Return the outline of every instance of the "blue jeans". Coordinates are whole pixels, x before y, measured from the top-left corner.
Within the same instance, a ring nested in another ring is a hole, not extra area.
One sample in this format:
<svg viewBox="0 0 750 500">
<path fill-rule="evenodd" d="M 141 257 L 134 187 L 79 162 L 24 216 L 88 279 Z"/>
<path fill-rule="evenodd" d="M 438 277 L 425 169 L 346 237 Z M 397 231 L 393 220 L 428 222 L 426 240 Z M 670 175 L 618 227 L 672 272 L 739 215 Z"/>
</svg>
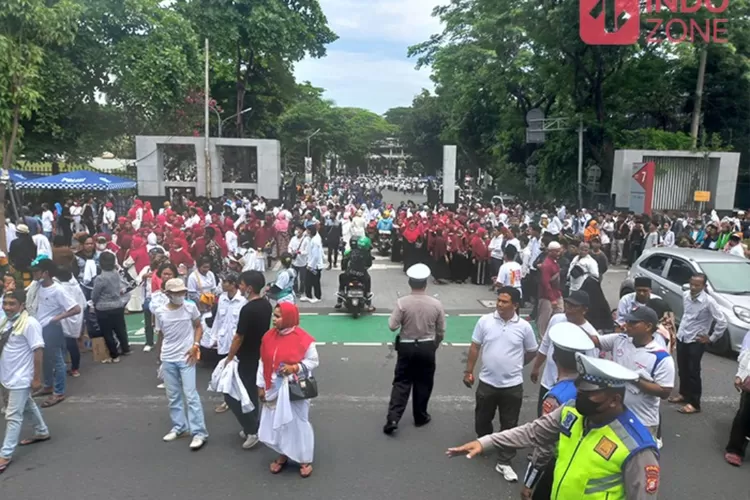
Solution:
<svg viewBox="0 0 750 500">
<path fill-rule="evenodd" d="M 174 362 L 167 361 L 162 363 L 164 381 L 169 404 L 170 417 L 173 424 L 172 431 L 179 434 L 188 431 L 194 436 L 206 439 L 208 438 L 202 404 L 196 386 L 196 365 L 188 365 L 186 361 Z M 184 414 L 187 409 L 187 415 Z"/>
<path fill-rule="evenodd" d="M 36 404 L 31 396 L 31 387 L 23 389 L 10 389 L 7 403 L 6 418 L 7 424 L 3 444 L 0 450 L 0 458 L 6 459 L 11 459 L 14 452 L 19 442 L 24 416 L 30 416 L 33 424 L 35 436 L 47 436 L 49 431 L 43 419 L 39 408 Z"/>
<path fill-rule="evenodd" d="M 54 395 L 64 395 L 66 387 L 66 370 L 65 357 L 66 343 L 61 324 L 59 323 L 51 323 L 43 328 L 43 338 L 45 343 L 43 361 L 43 370 L 44 384 L 45 388 L 53 388 Z"/>
</svg>

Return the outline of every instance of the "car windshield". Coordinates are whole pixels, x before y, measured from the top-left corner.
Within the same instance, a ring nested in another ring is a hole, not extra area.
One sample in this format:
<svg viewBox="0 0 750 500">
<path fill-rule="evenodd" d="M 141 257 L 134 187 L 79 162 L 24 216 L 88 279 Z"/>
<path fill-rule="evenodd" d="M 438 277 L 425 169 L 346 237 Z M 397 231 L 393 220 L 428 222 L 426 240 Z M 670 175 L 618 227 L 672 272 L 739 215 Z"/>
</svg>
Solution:
<svg viewBox="0 0 750 500">
<path fill-rule="evenodd" d="M 706 275 L 711 286 L 715 292 L 733 294 L 750 294 L 750 262 L 732 262 L 722 263 L 714 262 L 712 263 L 701 263 L 700 266 Z"/>
</svg>

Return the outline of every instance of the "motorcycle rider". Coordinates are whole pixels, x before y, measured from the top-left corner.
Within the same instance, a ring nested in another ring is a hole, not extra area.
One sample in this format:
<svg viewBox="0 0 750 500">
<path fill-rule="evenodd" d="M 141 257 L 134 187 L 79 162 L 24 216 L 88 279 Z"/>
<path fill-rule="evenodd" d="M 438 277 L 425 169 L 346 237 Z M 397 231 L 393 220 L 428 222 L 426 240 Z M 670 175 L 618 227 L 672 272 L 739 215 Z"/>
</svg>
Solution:
<svg viewBox="0 0 750 500">
<path fill-rule="evenodd" d="M 351 279 L 356 279 L 364 285 L 365 301 L 369 313 L 375 310 L 371 303 L 372 298 L 371 289 L 371 280 L 368 270 L 372 265 L 373 261 L 370 249 L 371 243 L 370 239 L 365 236 L 357 238 L 353 237 L 350 241 L 350 249 L 345 252 L 341 264 L 342 273 L 339 276 L 339 293 L 335 307 L 337 309 L 343 308 L 343 295 L 346 285 Z"/>
<path fill-rule="evenodd" d="M 382 243 L 387 241 L 388 245 L 386 249 L 389 250 L 392 245 L 391 236 L 392 238 L 393 219 L 391 215 L 389 210 L 385 210 L 381 218 L 377 221 L 378 239 L 379 248 L 383 251 Z"/>
</svg>

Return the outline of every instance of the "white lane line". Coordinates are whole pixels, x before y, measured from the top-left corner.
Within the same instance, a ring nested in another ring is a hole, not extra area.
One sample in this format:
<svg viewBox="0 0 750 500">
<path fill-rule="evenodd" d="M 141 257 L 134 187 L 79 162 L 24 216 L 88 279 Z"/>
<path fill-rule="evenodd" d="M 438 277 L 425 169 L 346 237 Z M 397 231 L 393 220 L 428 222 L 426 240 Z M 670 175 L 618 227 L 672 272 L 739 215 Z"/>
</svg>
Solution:
<svg viewBox="0 0 750 500">
<path fill-rule="evenodd" d="M 484 315 L 480 313 L 468 313 L 466 314 L 460 314 L 457 316 L 462 317 L 479 317 Z"/>
<path fill-rule="evenodd" d="M 372 313 L 371 316 L 388 317 L 390 317 L 390 313 Z"/>
<path fill-rule="evenodd" d="M 348 313 L 329 313 L 328 316 L 347 316 L 350 314 Z"/>
<path fill-rule="evenodd" d="M 319 313 L 303 312 L 299 312 L 300 316 L 317 316 L 321 314 Z"/>
<path fill-rule="evenodd" d="M 455 347 L 467 347 L 471 346 L 471 343 L 451 343 L 450 346 Z"/>
<path fill-rule="evenodd" d="M 385 345 L 384 343 L 380 343 L 376 342 L 372 343 L 368 342 L 350 342 L 346 343 L 343 343 L 344 346 L 381 346 Z"/>
</svg>

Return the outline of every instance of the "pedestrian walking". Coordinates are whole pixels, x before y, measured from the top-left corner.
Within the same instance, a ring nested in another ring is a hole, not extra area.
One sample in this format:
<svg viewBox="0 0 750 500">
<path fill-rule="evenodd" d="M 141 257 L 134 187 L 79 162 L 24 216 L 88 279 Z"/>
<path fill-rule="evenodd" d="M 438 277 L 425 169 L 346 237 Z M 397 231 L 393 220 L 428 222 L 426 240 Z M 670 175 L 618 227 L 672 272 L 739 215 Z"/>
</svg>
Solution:
<svg viewBox="0 0 750 500">
<path fill-rule="evenodd" d="M 702 382 L 701 377 L 701 361 L 706 345 L 714 343 L 724 334 L 727 327 L 727 320 L 714 299 L 705 290 L 707 277 L 701 273 L 696 273 L 690 278 L 689 290 L 683 293 L 683 313 L 677 334 L 677 364 L 680 381 L 679 395 L 668 399 L 670 403 L 686 403 L 678 410 L 684 414 L 693 414 L 701 411 Z M 714 324 L 712 333 L 711 331 L 712 322 Z"/>
<path fill-rule="evenodd" d="M 436 352 L 445 335 L 445 313 L 442 305 L 437 299 L 426 294 L 427 282 L 431 274 L 429 267 L 424 264 L 415 264 L 406 271 L 412 294 L 399 298 L 389 320 L 389 328 L 393 331 L 400 330 L 394 342 L 397 358 L 386 424 L 382 429 L 385 434 L 390 435 L 396 430 L 406 408 L 410 392 L 413 392 L 412 404 L 414 423 L 417 428 L 430 423 L 431 417 L 427 410 L 434 382 L 434 375 L 436 367 Z"/>
<path fill-rule="evenodd" d="M 481 350 L 482 354 L 482 368 L 476 393 L 475 420 L 475 430 L 478 437 L 492 434 L 495 415 L 499 412 L 500 430 L 510 429 L 517 426 L 523 399 L 523 367 L 534 359 L 538 346 L 533 329 L 529 322 L 519 317 L 516 311 L 521 301 L 521 291 L 513 287 L 502 287 L 498 294 L 496 311 L 481 317 L 475 326 L 463 381 L 467 387 L 472 387 L 475 381 L 473 373 Z M 518 477 L 512 467 L 511 462 L 515 455 L 515 450 L 508 449 L 499 451 L 496 469 L 509 482 L 517 481 Z"/>
<path fill-rule="evenodd" d="M 560 267 L 557 261 L 562 250 L 561 244 L 553 241 L 548 244 L 547 248 L 546 257 L 543 262 L 539 267 L 539 276 L 538 291 L 537 326 L 540 331 L 546 331 L 551 317 L 555 314 L 563 312 L 562 289 L 563 280 L 561 278 Z"/>
<path fill-rule="evenodd" d="M 743 340 L 741 351 L 738 357 L 738 367 L 737 372 L 734 378 L 734 385 L 736 389 L 740 394 L 740 404 L 733 421 L 725 451 L 725 460 L 730 464 L 737 467 L 741 466 L 744 458 L 748 442 L 750 438 L 750 331 L 748 331 Z"/>
<path fill-rule="evenodd" d="M 155 329 L 161 337 L 161 371 L 163 375 L 173 428 L 162 439 L 166 442 L 171 442 L 183 437 L 187 437 L 189 433 L 193 436 L 190 446 L 190 450 L 198 450 L 203 447 L 208 437 L 201 400 L 196 387 L 196 363 L 200 357 L 200 340 L 203 334 L 198 308 L 194 303 L 184 301 L 188 290 L 181 278 L 174 278 L 167 281 L 164 288 L 169 302 L 153 311 L 155 318 Z"/>
<path fill-rule="evenodd" d="M 7 406 L 5 413 L 6 425 L 4 441 L 0 450 L 0 474 L 6 471 L 10 464 L 16 447 L 49 440 L 51 435 L 39 409 L 32 397 L 32 391 L 41 388 L 42 370 L 41 371 L 44 344 L 42 328 L 39 322 L 24 310 L 25 292 L 20 288 L 4 294 L 2 304 L 5 315 L 0 322 L 0 384 L 8 391 Z M 31 416 L 34 432 L 31 438 L 19 441 L 25 415 Z"/>
<path fill-rule="evenodd" d="M 657 498 L 660 478 L 659 457 L 655 442 L 649 432 L 623 403 L 628 385 L 637 381 L 639 377 L 637 373 L 609 360 L 593 358 L 575 353 L 579 376 L 576 383 L 577 390 L 575 404 L 567 404 L 525 425 L 485 436 L 459 447 L 449 448 L 446 453 L 449 457 L 461 455 L 472 458 L 493 448 L 523 449 L 533 448 L 534 452 L 525 473 L 521 498 L 530 498 L 549 460 L 556 455 L 552 489 L 555 499 L 604 498 L 615 500 Z"/>
</svg>

